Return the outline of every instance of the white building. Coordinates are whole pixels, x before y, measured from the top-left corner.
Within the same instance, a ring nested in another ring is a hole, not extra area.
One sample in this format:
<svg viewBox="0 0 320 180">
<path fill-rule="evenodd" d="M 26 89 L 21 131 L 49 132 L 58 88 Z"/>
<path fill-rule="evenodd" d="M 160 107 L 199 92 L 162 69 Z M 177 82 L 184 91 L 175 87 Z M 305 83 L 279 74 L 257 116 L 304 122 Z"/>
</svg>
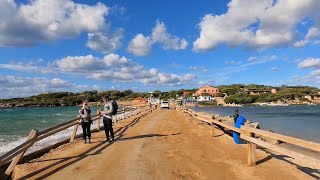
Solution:
<svg viewBox="0 0 320 180">
<path fill-rule="evenodd" d="M 197 98 L 198 103 L 199 102 L 212 101 L 215 99 L 210 96 L 200 96 L 198 97 Z"/>
</svg>

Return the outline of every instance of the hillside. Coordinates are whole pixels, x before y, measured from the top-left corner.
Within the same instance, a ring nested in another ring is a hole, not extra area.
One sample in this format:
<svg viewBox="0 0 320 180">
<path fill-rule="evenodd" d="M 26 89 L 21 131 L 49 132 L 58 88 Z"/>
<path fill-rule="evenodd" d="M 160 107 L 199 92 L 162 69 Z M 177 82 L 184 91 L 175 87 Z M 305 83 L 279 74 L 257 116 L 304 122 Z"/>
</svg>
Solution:
<svg viewBox="0 0 320 180">
<path fill-rule="evenodd" d="M 301 86 L 287 86 L 275 87 L 252 84 L 250 85 L 236 84 L 226 85 L 217 86 L 220 92 L 217 96 L 223 97 L 225 92 L 228 96 L 225 100 L 226 103 L 249 104 L 260 102 L 275 102 L 279 101 L 284 102 L 294 101 L 298 104 L 301 102 L 309 102 L 303 96 L 317 93 L 320 91 L 317 87 Z M 80 104 L 85 100 L 92 102 L 100 102 L 103 96 L 108 96 L 114 99 L 123 101 L 132 100 L 137 97 L 142 97 L 146 98 L 151 96 L 146 92 L 135 92 L 131 90 L 117 91 L 119 90 L 109 90 L 107 91 L 85 91 L 80 93 L 64 92 L 58 92 L 46 93 L 23 98 L 1 99 L 0 102 L 0 107 L 25 107 L 34 106 L 38 107 L 57 106 L 74 106 Z M 153 92 L 153 97 L 160 97 L 163 99 L 175 98 L 183 95 L 184 91 L 188 93 L 191 98 L 196 89 L 181 89 L 179 90 L 174 90 L 163 92 L 158 90 Z M 278 90 L 277 94 L 268 93 L 252 96 L 245 93 L 245 89 L 250 89 L 263 90 L 270 89 L 274 88 Z"/>
</svg>

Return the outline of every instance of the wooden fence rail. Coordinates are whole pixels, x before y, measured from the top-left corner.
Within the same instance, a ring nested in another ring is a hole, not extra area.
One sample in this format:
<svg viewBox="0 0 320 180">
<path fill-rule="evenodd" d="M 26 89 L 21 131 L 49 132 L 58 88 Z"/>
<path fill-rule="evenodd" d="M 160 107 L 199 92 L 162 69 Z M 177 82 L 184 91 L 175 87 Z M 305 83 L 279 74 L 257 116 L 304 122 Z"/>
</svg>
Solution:
<svg viewBox="0 0 320 180">
<path fill-rule="evenodd" d="M 247 141 L 248 145 L 247 149 L 248 165 L 251 166 L 255 166 L 256 162 L 255 151 L 257 146 L 269 149 L 276 152 L 293 158 L 303 163 L 308 164 L 319 169 L 320 167 L 320 159 L 314 158 L 307 155 L 303 154 L 269 143 L 257 138 L 253 138 L 253 134 L 259 135 L 291 144 L 293 145 L 302 147 L 313 151 L 320 152 L 320 144 L 318 143 L 300 139 L 280 134 L 267 131 L 246 126 L 242 126 L 238 128 L 232 126 L 215 119 L 213 115 L 204 114 L 202 113 L 196 112 L 192 110 L 180 107 L 179 109 L 188 114 L 188 115 L 212 126 L 218 125 L 224 127 L 222 128 L 228 129 L 241 134 L 240 137 Z"/>
<path fill-rule="evenodd" d="M 72 133 L 70 137 L 70 142 L 71 142 L 75 139 L 77 130 L 78 128 L 80 118 L 78 117 L 76 118 L 49 128 L 39 132 L 36 130 L 32 130 L 29 135 L 26 141 L 15 148 L 6 153 L 0 157 L 0 166 L 1 166 L 11 161 L 11 162 L 8 168 L 6 169 L 5 174 L 6 176 L 10 176 L 10 175 L 14 169 L 14 168 L 19 162 L 21 160 L 25 153 L 34 143 L 39 141 L 52 135 L 67 129 L 73 126 L 74 126 L 73 132 Z M 132 107 L 123 107 L 123 109 L 122 110 L 118 110 L 118 113 L 114 116 L 118 116 L 122 118 L 114 120 L 114 124 L 118 121 L 124 120 L 124 119 L 148 110 L 148 108 L 144 108 L 140 109 Z M 97 121 L 97 130 L 99 131 L 101 126 L 100 125 L 100 120 L 102 116 L 97 112 L 97 114 L 92 116 L 91 115 L 92 121 Z"/>
</svg>

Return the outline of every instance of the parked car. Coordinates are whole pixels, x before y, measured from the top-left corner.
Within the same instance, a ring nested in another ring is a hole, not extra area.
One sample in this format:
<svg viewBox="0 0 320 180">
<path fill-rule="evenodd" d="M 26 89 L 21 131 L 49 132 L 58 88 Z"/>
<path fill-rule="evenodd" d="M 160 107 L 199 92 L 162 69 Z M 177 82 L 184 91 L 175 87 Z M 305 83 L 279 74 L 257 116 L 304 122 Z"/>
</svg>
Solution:
<svg viewBox="0 0 320 180">
<path fill-rule="evenodd" d="M 161 109 L 165 108 L 169 109 L 169 105 L 168 101 L 162 101 L 160 105 Z"/>
</svg>

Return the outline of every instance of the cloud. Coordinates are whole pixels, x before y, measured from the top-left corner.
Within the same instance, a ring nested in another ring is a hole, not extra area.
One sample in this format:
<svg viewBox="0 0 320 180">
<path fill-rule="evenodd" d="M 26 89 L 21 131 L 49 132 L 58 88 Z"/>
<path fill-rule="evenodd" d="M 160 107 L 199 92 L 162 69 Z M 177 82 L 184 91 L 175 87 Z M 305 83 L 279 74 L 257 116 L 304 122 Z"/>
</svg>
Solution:
<svg viewBox="0 0 320 180">
<path fill-rule="evenodd" d="M 298 41 L 294 43 L 294 47 L 300 48 L 306 46 L 306 44 L 309 42 L 306 40 L 301 40 L 299 41 Z"/>
<path fill-rule="evenodd" d="M 145 56 L 150 54 L 151 52 L 152 41 L 149 36 L 146 37 L 142 34 L 137 34 L 134 39 L 131 40 L 127 49 L 128 51 L 129 52 L 137 56 Z"/>
<path fill-rule="evenodd" d="M 3 92 L 7 92 L 2 94 L 1 93 L 0 98 L 8 98 L 17 97 L 19 94 L 19 97 L 25 97 L 38 94 L 41 93 L 53 92 L 70 91 L 71 88 L 74 91 L 78 92 L 86 90 L 98 90 L 99 86 L 78 85 L 70 83 L 64 80 L 57 78 L 49 79 L 41 77 L 29 77 L 7 76 L 0 76 L 0 91 Z"/>
<path fill-rule="evenodd" d="M 89 55 L 85 56 L 69 56 L 60 60 L 55 61 L 55 63 L 60 70 L 64 72 L 77 72 L 75 73 L 87 72 L 95 70 L 100 70 L 105 68 L 106 67 L 102 61 L 98 58 L 92 56 L 92 55 Z"/>
<path fill-rule="evenodd" d="M 225 64 L 229 65 L 240 64 L 242 63 L 240 62 L 239 62 L 232 60 L 228 60 L 230 61 L 225 61 Z"/>
<path fill-rule="evenodd" d="M 182 50 L 186 48 L 188 44 L 186 40 L 184 39 L 185 38 L 181 39 L 169 33 L 168 34 L 165 24 L 162 22 L 157 21 L 157 22 L 155 26 L 152 30 L 152 32 L 150 36 L 145 36 L 141 33 L 136 35 L 130 42 L 128 47 L 127 50 L 131 53 L 138 56 L 145 56 L 150 54 L 151 53 L 151 49 L 153 44 L 157 43 L 161 44 L 163 49 L 168 50 Z"/>
<path fill-rule="evenodd" d="M 279 69 L 278 67 L 272 67 L 272 69 L 271 70 L 275 72 L 280 70 Z"/>
<path fill-rule="evenodd" d="M 56 72 L 55 68 L 39 66 L 31 64 L 30 64 L 23 62 L 16 62 L 18 63 L 4 64 L 0 64 L 0 69 L 9 69 L 13 70 L 26 72 L 30 73 L 45 74 L 52 74 L 56 73 Z"/>
<path fill-rule="evenodd" d="M 253 61 L 257 60 L 257 57 L 249 57 L 248 60 L 249 62 L 253 62 Z"/>
<path fill-rule="evenodd" d="M 63 38 L 71 38 L 79 35 L 83 32 L 98 32 L 102 29 L 106 28 L 105 17 L 108 13 L 108 9 L 104 4 L 100 3 L 91 6 L 82 4 L 77 4 L 70 0 L 32 0 L 25 4 L 18 4 L 13 0 L 2 0 L 0 3 L 0 15 L 1 19 L 0 32 L 0 47 L 11 46 L 21 46 L 34 45 L 41 42 Z"/>
<path fill-rule="evenodd" d="M 225 66 L 227 67 L 214 69 L 212 71 L 216 72 L 216 74 L 218 74 L 223 77 L 228 75 L 231 74 L 248 70 L 249 69 L 253 66 L 264 64 L 279 60 L 279 59 L 277 56 L 273 55 L 269 56 L 254 57 L 250 57 L 247 59 L 248 61 L 249 62 L 241 64 L 243 63 L 232 64 L 232 66 Z M 250 59 L 252 61 L 249 61 Z"/>
<path fill-rule="evenodd" d="M 206 72 L 209 70 L 207 68 L 200 66 L 189 66 L 189 68 L 187 69 L 194 71 L 199 71 Z"/>
<path fill-rule="evenodd" d="M 298 63 L 298 67 L 301 68 L 320 68 L 320 58 L 307 58 L 303 60 Z"/>
<path fill-rule="evenodd" d="M 318 27 L 313 27 L 309 29 L 307 34 L 305 38 L 307 39 L 311 39 L 317 37 L 319 37 L 320 35 L 320 28 Z"/>
<path fill-rule="evenodd" d="M 103 57 L 104 62 L 106 65 L 111 67 L 112 66 L 123 66 L 121 65 L 125 66 L 131 64 L 129 63 L 133 63 L 132 61 L 123 56 L 122 57 L 116 54 L 112 54 L 114 53 L 107 55 Z"/>
<path fill-rule="evenodd" d="M 192 80 L 196 78 L 196 76 L 192 74 L 187 74 L 180 76 L 173 74 L 161 73 L 157 73 L 156 76 L 155 76 L 151 78 L 145 78 L 141 80 L 142 83 L 147 84 L 165 85 L 174 86 L 179 86 L 192 81 Z"/>
<path fill-rule="evenodd" d="M 311 68 L 313 69 L 308 75 L 300 77 L 299 75 L 298 80 L 304 82 L 320 84 L 320 58 L 306 58 L 298 63 L 298 67 L 301 69 L 306 69 Z"/>
<path fill-rule="evenodd" d="M 228 10 L 226 13 L 219 15 L 208 14 L 203 17 L 199 23 L 200 35 L 193 43 L 193 50 L 198 51 L 207 51 L 213 49 L 220 44 L 226 44 L 230 46 L 237 46 L 244 45 L 245 47 L 262 49 L 290 43 L 294 41 L 296 37 L 295 33 L 297 30 L 295 26 L 307 16 L 320 22 L 320 18 L 317 14 L 320 4 L 318 0 L 295 1 L 281 0 L 276 1 L 270 0 L 253 1 L 249 0 L 232 0 L 228 5 Z M 310 30 L 309 37 L 318 36 L 318 29 L 314 30 Z"/>
<path fill-rule="evenodd" d="M 123 36 L 123 30 L 120 29 L 110 35 L 108 33 L 98 32 L 90 33 L 88 34 L 88 38 L 87 47 L 88 47 L 96 51 L 100 52 L 104 54 L 108 54 L 109 53 L 114 52 L 120 48 L 122 44 L 121 41 L 121 40 Z"/>
<path fill-rule="evenodd" d="M 123 82 L 139 82 L 144 84 L 165 85 L 182 85 L 188 83 L 197 77 L 191 74 L 184 74 L 180 75 L 169 73 L 160 72 L 156 68 L 147 69 L 143 66 L 132 60 L 120 55 L 114 54 L 109 54 L 101 58 L 95 57 L 91 55 L 81 56 L 69 56 L 55 61 L 49 66 L 41 66 L 41 65 L 24 68 L 23 65 L 15 64 L 10 65 L 6 64 L 0 64 L 0 68 L 8 69 L 12 69 L 18 71 L 27 72 L 31 72 L 30 69 L 52 69 L 52 72 L 59 74 L 63 74 L 72 75 L 94 80 L 108 81 Z M 32 71 L 32 73 L 40 73 L 40 71 Z"/>
<path fill-rule="evenodd" d="M 163 49 L 168 50 L 181 50 L 186 48 L 188 44 L 186 40 L 184 39 L 185 38 L 181 39 L 168 33 L 166 27 L 164 23 L 162 22 L 157 21 L 156 26 L 153 28 L 151 38 L 152 36 L 153 43 L 158 43 L 162 44 Z"/>
</svg>

